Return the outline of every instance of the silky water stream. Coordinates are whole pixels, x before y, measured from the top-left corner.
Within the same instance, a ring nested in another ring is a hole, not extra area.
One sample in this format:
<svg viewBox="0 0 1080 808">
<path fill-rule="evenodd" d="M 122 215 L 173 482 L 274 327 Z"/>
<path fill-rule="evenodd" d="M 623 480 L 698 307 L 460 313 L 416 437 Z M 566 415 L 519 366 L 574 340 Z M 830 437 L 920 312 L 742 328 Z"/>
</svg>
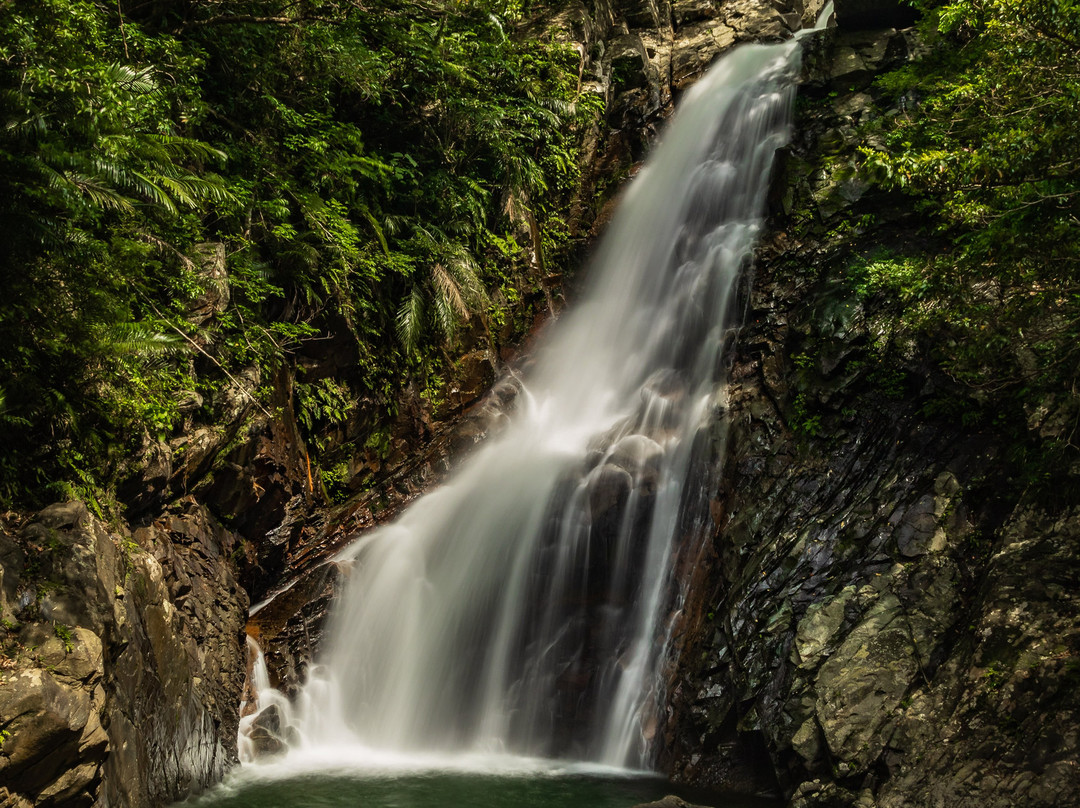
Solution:
<svg viewBox="0 0 1080 808">
<path fill-rule="evenodd" d="M 787 142 L 800 49 L 796 40 L 778 45 L 743 45 L 728 53 L 688 92 L 655 151 L 631 184 L 591 266 L 591 288 L 555 325 L 522 387 L 508 426 L 461 465 L 450 482 L 420 499 L 395 523 L 359 537 L 337 560 L 351 571 L 330 618 L 323 653 L 299 698 L 289 702 L 260 681 L 260 708 L 276 703 L 288 729 L 289 752 L 283 759 L 245 764 L 198 803 L 219 806 L 626 806 L 656 798 L 672 787 L 649 776 L 662 726 L 664 665 L 684 592 L 676 570 L 691 564 L 710 528 L 708 502 L 725 439 L 724 349 L 733 335 L 735 290 L 760 232 L 774 152 Z"/>
</svg>

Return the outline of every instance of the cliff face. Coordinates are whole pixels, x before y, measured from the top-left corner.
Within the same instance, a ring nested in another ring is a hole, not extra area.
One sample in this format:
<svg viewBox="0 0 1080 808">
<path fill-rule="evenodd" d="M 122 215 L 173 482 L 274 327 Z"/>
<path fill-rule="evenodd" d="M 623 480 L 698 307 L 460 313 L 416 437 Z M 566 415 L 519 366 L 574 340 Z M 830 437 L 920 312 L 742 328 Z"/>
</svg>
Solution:
<svg viewBox="0 0 1080 808">
<path fill-rule="evenodd" d="M 5 806 L 48 805 L 157 806 L 216 781 L 234 761 L 244 644 L 243 621 L 248 599 L 232 575 L 226 556 L 236 548 L 236 537 L 220 528 L 203 508 L 188 500 L 178 503 L 153 524 L 132 533 L 105 525 L 78 502 L 50 506 L 22 525 L 5 523 L 0 535 L 6 661 L 0 699 L 4 738 L 0 766 L 0 798 Z"/>
<path fill-rule="evenodd" d="M 930 406 L 951 383 L 915 357 L 885 364 L 874 349 L 887 321 L 857 289 L 858 262 L 896 244 L 934 246 L 909 202 L 866 187 L 853 171 L 861 121 L 898 112 L 880 106 L 870 81 L 877 70 L 919 56 L 919 44 L 910 32 L 847 30 L 842 27 L 824 36 L 809 60 L 797 131 L 775 194 L 771 234 L 762 246 L 732 369 L 729 436 L 721 486 L 712 505 L 717 531 L 693 601 L 688 605 L 681 657 L 670 681 L 669 768 L 677 781 L 781 791 L 797 806 L 1006 805 L 1073 805 L 1080 783 L 1077 761 L 1077 598 L 1079 510 L 1071 503 L 1037 501 L 1012 479 L 1006 442 L 999 430 L 970 428 Z M 1067 428 L 1078 407 L 1073 400 L 1030 413 L 1031 435 Z"/>
</svg>

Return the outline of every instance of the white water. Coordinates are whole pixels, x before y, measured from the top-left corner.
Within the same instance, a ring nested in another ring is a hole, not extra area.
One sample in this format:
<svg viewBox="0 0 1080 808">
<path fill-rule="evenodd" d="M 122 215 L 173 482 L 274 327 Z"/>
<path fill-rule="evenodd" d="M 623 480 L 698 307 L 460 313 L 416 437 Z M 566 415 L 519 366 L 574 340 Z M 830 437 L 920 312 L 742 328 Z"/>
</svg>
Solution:
<svg viewBox="0 0 1080 808">
<path fill-rule="evenodd" d="M 742 46 L 725 56 L 686 96 L 660 145 L 627 192 L 592 267 L 593 285 L 586 298 L 557 324 L 520 396 L 509 428 L 469 459 L 450 483 L 418 500 L 396 523 L 363 536 L 340 556 L 352 569 L 329 624 L 327 650 L 296 704 L 278 704 L 300 736 L 290 760 L 330 762 L 358 747 L 375 762 L 462 755 L 490 767 L 491 753 L 537 758 L 560 757 L 618 767 L 649 768 L 663 695 L 661 667 L 682 594 L 673 574 L 680 553 L 694 555 L 707 532 L 708 502 L 723 444 L 723 348 L 730 335 L 733 292 L 759 234 L 774 151 L 787 142 L 799 47 L 793 43 Z"/>
</svg>

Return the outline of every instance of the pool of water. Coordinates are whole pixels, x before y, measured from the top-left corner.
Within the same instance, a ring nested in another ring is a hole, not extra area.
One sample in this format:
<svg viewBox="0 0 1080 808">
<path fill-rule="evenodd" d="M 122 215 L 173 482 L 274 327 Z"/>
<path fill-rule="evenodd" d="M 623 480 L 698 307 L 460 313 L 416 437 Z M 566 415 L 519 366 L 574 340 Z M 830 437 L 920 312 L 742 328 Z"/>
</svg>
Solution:
<svg viewBox="0 0 1080 808">
<path fill-rule="evenodd" d="M 480 765 L 428 766 L 424 768 L 408 768 L 393 761 L 356 768 L 339 763 L 312 768 L 288 759 L 282 762 L 242 766 L 232 772 L 222 784 L 180 805 L 202 808 L 627 808 L 675 793 L 688 801 L 717 808 L 776 808 L 778 801 L 750 797 L 687 792 L 654 775 L 516 760 L 493 766 L 489 760 Z"/>
</svg>

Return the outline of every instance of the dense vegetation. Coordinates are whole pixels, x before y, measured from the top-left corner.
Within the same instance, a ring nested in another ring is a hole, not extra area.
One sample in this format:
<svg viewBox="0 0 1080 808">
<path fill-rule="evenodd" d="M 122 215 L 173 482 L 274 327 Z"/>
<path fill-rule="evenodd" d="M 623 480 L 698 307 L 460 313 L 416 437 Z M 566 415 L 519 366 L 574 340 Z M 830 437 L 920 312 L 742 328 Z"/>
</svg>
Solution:
<svg viewBox="0 0 1080 808">
<path fill-rule="evenodd" d="M 354 3 L 322 0 L 6 0 L 0 4 L 0 226 L 7 242 L 0 260 L 0 503 L 34 504 L 73 493 L 91 499 L 110 488 L 140 446 L 175 435 L 188 417 L 211 419 L 214 396 L 246 369 L 252 396 L 266 409 L 274 372 L 307 342 L 347 335 L 357 367 L 346 385 L 328 378 L 297 386 L 295 405 L 302 424 L 341 418 L 362 399 L 389 418 L 408 371 L 426 385 L 467 320 L 483 335 L 505 315 L 506 304 L 539 284 L 544 255 L 564 238 L 559 221 L 577 170 L 574 123 L 597 104 L 577 102 L 577 53 L 514 33 L 524 10 L 513 0 Z M 227 258 L 229 299 L 221 300 L 220 244 Z"/>
<path fill-rule="evenodd" d="M 893 345 L 925 354 L 952 382 L 952 393 L 932 400 L 930 409 L 949 410 L 973 424 L 1013 431 L 1016 468 L 1023 480 L 1062 494 L 1069 466 L 1079 457 L 1076 419 L 1080 414 L 1080 101 L 1080 5 L 1073 0 L 941 0 L 917 3 L 924 13 L 920 35 L 928 50 L 924 57 L 878 79 L 877 87 L 900 113 L 869 125 L 862 156 L 864 177 L 913 198 L 922 219 L 929 223 L 925 240 L 909 249 L 874 255 L 859 263 L 854 274 L 861 293 L 887 299 Z"/>
<path fill-rule="evenodd" d="M 245 388 L 261 410 L 271 407 L 275 373 L 311 345 L 345 337 L 354 366 L 347 377 L 302 376 L 290 396 L 306 438 L 363 404 L 376 418 L 391 418 L 409 379 L 428 392 L 438 389 L 456 339 L 494 347 L 512 302 L 541 295 L 545 258 L 566 242 L 565 215 L 577 172 L 580 123 L 597 110 L 597 98 L 578 93 L 578 53 L 525 35 L 528 6 L 519 0 L 371 0 L 0 0 L 0 224 L 6 243 L 0 259 L 0 505 L 32 505 L 72 493 L 93 500 L 116 483 L 143 447 L 218 417 L 223 388 Z M 954 387 L 930 403 L 974 422 L 1070 418 L 1080 379 L 1080 4 L 1073 0 L 919 0 L 926 56 L 878 80 L 877 88 L 901 113 L 871 123 L 860 163 L 865 178 L 913 198 L 930 232 L 920 246 L 863 258 L 852 270 L 858 294 L 874 297 L 891 321 L 882 339 L 894 365 L 916 351 L 930 359 Z M 1034 446 L 1017 443 L 1044 481 L 1077 458 L 1075 423 Z M 228 299 L 213 270 L 223 251 L 228 272 Z"/>
</svg>

